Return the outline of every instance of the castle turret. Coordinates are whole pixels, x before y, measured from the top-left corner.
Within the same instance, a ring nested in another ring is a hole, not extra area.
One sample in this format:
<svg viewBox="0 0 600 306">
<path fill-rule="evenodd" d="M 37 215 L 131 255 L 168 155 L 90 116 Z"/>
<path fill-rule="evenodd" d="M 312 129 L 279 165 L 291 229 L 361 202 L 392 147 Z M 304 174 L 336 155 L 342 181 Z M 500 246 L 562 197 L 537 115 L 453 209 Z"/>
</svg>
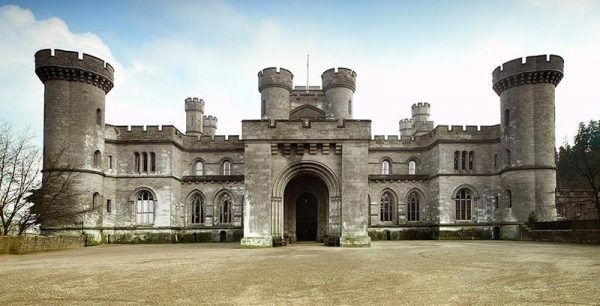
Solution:
<svg viewBox="0 0 600 306">
<path fill-rule="evenodd" d="M 290 107 L 290 102 L 289 97 L 293 87 L 293 75 L 288 69 L 271 67 L 264 69 L 258 73 L 258 89 L 261 94 L 261 119 L 289 119 Z"/>
<path fill-rule="evenodd" d="M 35 53 L 35 72 L 44 85 L 44 156 L 43 167 L 45 174 L 55 171 L 59 171 L 68 166 L 70 171 L 76 170 L 79 182 L 74 188 L 76 193 L 80 193 L 83 199 L 90 199 L 82 203 L 82 208 L 91 208 L 91 199 L 101 199 L 103 192 L 103 171 L 105 167 L 104 156 L 105 134 L 105 95 L 113 88 L 114 72 L 113 67 L 96 57 L 86 54 L 80 59 L 78 52 L 55 50 L 53 55 L 50 49 L 44 49 Z M 41 224 L 43 229 L 49 224 Z"/>
<path fill-rule="evenodd" d="M 186 134 L 200 136 L 203 132 L 203 125 L 204 105 L 204 101 L 195 97 L 193 98 L 185 98 L 186 123 Z"/>
<path fill-rule="evenodd" d="M 356 73 L 350 69 L 344 68 L 337 68 L 337 72 L 334 68 L 327 70 L 321 75 L 323 92 L 325 92 L 327 103 L 325 110 L 327 117 L 338 119 L 352 119 L 352 108 L 353 94 L 356 88 Z"/>
<path fill-rule="evenodd" d="M 207 115 L 209 116 L 204 116 L 203 121 L 203 131 L 204 135 L 208 135 L 211 136 L 216 135 L 217 125 L 218 120 L 216 116 Z"/>
<path fill-rule="evenodd" d="M 405 119 L 400 120 L 399 125 L 400 131 L 400 135 L 403 136 L 412 136 L 412 129 L 413 123 L 412 119 L 405 118 Z"/>
<path fill-rule="evenodd" d="M 411 109 L 412 113 L 412 119 L 413 123 L 412 130 L 413 135 L 416 136 L 423 135 L 429 133 L 433 129 L 434 125 L 433 121 L 429 121 L 429 117 L 431 113 L 430 110 L 430 104 L 426 102 L 420 102 L 412 105 Z"/>
<path fill-rule="evenodd" d="M 534 212 L 539 220 L 556 220 L 555 204 L 556 170 L 554 154 L 555 148 L 555 88 L 562 79 L 564 62 L 561 57 L 554 55 L 528 56 L 524 62 L 519 58 L 505 63 L 493 71 L 493 88 L 500 97 L 501 123 L 501 151 L 499 155 L 504 157 L 504 167 L 501 171 L 501 206 L 509 210 L 508 217 L 520 221 L 526 221 L 530 213 Z"/>
</svg>

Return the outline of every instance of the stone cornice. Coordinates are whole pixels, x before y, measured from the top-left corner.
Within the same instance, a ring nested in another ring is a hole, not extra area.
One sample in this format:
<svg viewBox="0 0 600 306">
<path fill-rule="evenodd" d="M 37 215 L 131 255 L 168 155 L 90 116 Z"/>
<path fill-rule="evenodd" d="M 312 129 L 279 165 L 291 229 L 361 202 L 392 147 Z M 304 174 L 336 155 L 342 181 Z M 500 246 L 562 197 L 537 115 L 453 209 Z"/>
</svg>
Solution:
<svg viewBox="0 0 600 306">
<path fill-rule="evenodd" d="M 115 86 L 111 80 L 102 75 L 89 70 L 79 68 L 56 66 L 43 66 L 36 68 L 35 72 L 43 83 L 50 80 L 62 80 L 86 83 L 98 87 L 107 93 Z"/>
<path fill-rule="evenodd" d="M 495 92 L 499 95 L 505 90 L 510 88 L 528 84 L 537 84 L 544 83 L 551 84 L 557 86 L 563 77 L 563 73 L 559 71 L 555 70 L 545 70 L 543 71 L 528 71 L 508 76 L 497 81 L 493 84 L 493 88 Z"/>
</svg>

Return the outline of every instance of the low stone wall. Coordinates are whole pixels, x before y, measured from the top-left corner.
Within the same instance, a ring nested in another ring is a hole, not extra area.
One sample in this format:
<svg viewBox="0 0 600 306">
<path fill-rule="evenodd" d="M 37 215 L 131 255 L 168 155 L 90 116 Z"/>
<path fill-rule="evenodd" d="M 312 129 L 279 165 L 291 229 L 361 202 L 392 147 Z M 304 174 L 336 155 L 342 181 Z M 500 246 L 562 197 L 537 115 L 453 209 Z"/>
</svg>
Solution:
<svg viewBox="0 0 600 306">
<path fill-rule="evenodd" d="M 524 230 L 521 235 L 522 240 L 532 241 L 549 242 L 574 243 L 587 244 L 600 244 L 600 230 Z"/>
<path fill-rule="evenodd" d="M 372 240 L 487 240 L 494 239 L 494 226 L 481 226 L 459 225 L 441 225 L 439 226 L 402 227 L 393 227 L 369 228 L 369 235 Z"/>
<path fill-rule="evenodd" d="M 25 254 L 37 252 L 60 250 L 81 247 L 85 247 L 85 236 L 0 236 L 0 254 Z"/>
<path fill-rule="evenodd" d="M 243 236 L 243 229 L 219 229 L 217 230 L 189 230 L 173 231 L 169 230 L 165 231 L 132 231 L 124 230 L 104 231 L 101 235 L 101 243 L 127 244 L 149 244 L 172 243 L 190 243 L 213 242 L 239 242 Z"/>
</svg>

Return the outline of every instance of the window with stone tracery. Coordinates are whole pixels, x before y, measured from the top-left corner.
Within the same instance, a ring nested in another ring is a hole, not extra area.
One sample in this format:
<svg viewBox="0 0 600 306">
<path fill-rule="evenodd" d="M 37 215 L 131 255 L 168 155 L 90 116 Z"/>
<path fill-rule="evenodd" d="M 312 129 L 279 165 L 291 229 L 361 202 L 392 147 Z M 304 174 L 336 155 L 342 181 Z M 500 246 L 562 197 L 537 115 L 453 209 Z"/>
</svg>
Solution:
<svg viewBox="0 0 600 306">
<path fill-rule="evenodd" d="M 467 188 L 463 188 L 457 192 L 455 201 L 456 209 L 456 220 L 463 221 L 471 220 L 472 200 L 473 198 L 471 190 Z"/>
<path fill-rule="evenodd" d="M 232 222 L 232 218 L 233 202 L 230 195 L 228 194 L 223 194 L 220 198 L 219 202 L 220 204 L 220 223 L 227 224 L 231 223 Z"/>
<path fill-rule="evenodd" d="M 144 190 L 137 192 L 136 199 L 136 224 L 153 224 L 154 220 L 155 200 L 152 194 L 149 191 Z"/>
<path fill-rule="evenodd" d="M 201 194 L 197 193 L 193 195 L 191 203 L 192 209 L 192 223 L 195 224 L 200 224 L 204 223 L 204 209 L 203 205 L 204 203 L 204 199 Z"/>
<path fill-rule="evenodd" d="M 420 202 L 420 198 L 419 194 L 415 191 L 414 191 L 409 194 L 408 201 L 408 221 L 419 221 Z"/>
<path fill-rule="evenodd" d="M 393 221 L 393 200 L 394 198 L 389 191 L 387 191 L 382 194 L 380 201 L 380 221 L 389 222 L 389 221 Z"/>
</svg>

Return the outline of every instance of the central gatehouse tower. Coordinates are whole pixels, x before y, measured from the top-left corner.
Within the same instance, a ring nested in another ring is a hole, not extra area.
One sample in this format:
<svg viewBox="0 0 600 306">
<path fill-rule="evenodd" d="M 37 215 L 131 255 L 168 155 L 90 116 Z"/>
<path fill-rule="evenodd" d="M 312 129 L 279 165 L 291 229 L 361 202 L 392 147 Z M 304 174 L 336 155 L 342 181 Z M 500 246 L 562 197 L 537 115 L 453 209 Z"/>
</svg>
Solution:
<svg viewBox="0 0 600 306">
<path fill-rule="evenodd" d="M 367 163 L 371 120 L 351 120 L 352 96 L 355 88 L 356 72 L 346 68 L 330 69 L 323 73 L 323 90 L 317 87 L 295 89 L 307 93 L 302 97 L 310 102 L 311 111 L 295 119 L 289 119 L 290 99 L 297 96 L 300 101 L 300 93 L 292 96 L 292 74 L 286 69 L 267 68 L 258 73 L 262 104 L 263 120 L 244 120 L 242 124 L 242 134 L 245 144 L 244 158 L 245 162 L 244 235 L 241 245 L 248 248 L 271 246 L 279 241 L 319 240 L 331 245 L 354 247 L 370 246 L 370 239 L 367 232 L 368 222 L 368 167 Z M 265 90 L 274 90 L 267 94 Z"/>
</svg>

